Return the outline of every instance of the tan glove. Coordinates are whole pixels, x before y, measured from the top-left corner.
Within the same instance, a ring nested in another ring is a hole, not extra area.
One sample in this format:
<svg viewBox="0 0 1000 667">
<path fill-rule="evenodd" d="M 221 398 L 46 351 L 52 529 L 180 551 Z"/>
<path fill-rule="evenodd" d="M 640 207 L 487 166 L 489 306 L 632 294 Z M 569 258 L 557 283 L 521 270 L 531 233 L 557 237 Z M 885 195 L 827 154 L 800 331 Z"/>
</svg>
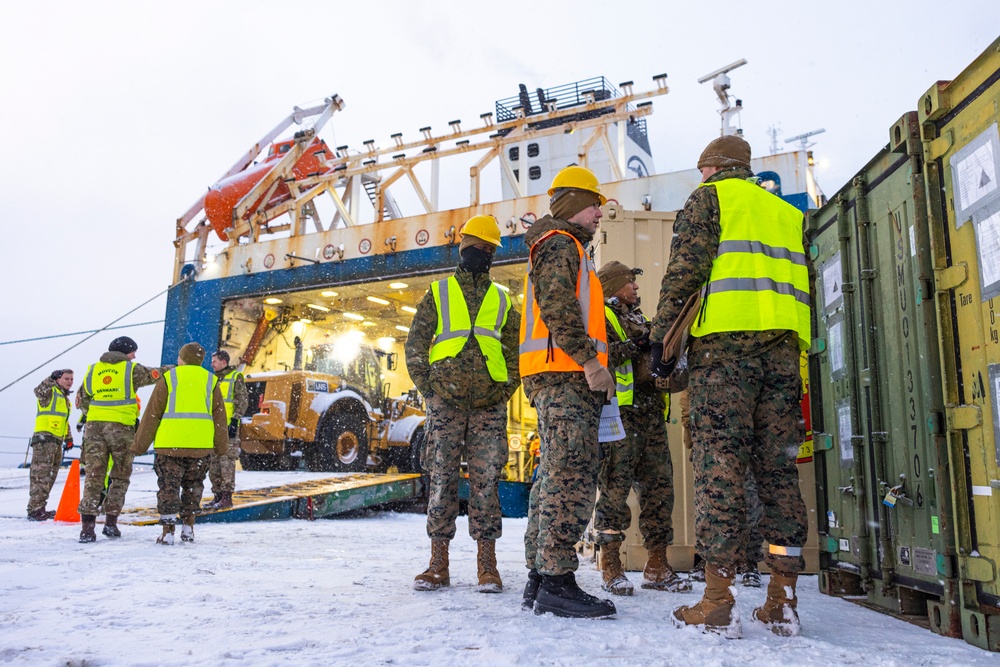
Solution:
<svg viewBox="0 0 1000 667">
<path fill-rule="evenodd" d="M 614 378 L 605 366 L 600 364 L 596 357 L 587 361 L 584 365 L 585 376 L 590 389 L 595 392 L 602 391 L 606 392 L 608 401 L 615 395 L 616 389 L 616 383 Z"/>
</svg>

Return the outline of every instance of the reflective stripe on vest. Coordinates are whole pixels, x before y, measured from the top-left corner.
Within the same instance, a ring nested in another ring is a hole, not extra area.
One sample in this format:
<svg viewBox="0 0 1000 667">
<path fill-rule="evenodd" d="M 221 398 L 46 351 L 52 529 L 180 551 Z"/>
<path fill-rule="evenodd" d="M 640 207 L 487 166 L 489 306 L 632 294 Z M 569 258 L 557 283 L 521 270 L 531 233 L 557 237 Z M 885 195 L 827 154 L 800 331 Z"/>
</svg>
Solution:
<svg viewBox="0 0 1000 667">
<path fill-rule="evenodd" d="M 115 363 L 97 362 L 89 367 L 84 381 L 86 392 L 92 397 L 87 413 L 87 422 L 111 422 L 134 426 L 137 416 L 137 403 L 132 381 L 133 361 L 122 361 Z"/>
<path fill-rule="evenodd" d="M 625 363 L 616 367 L 614 371 L 616 379 L 616 391 L 619 407 L 633 405 L 634 386 L 634 377 L 632 361 L 630 357 Z M 622 342 L 627 339 L 616 313 L 609 307 L 605 305 L 605 314 L 608 321 Z"/>
<path fill-rule="evenodd" d="M 199 366 L 183 365 L 170 370 L 165 376 L 168 393 L 167 404 L 155 436 L 154 449 L 213 449 L 215 432 L 212 411 L 212 401 L 213 391 L 218 381 L 215 375 Z"/>
<path fill-rule="evenodd" d="M 243 374 L 239 371 L 235 369 L 222 378 L 218 379 L 220 386 L 220 390 L 223 395 L 226 411 L 227 421 L 232 420 L 234 413 L 234 386 L 237 378 L 242 378 Z"/>
<path fill-rule="evenodd" d="M 574 236 L 561 230 L 552 230 L 541 236 L 533 245 L 529 253 L 528 273 L 525 278 L 524 298 L 525 310 L 521 320 L 519 365 L 521 377 L 547 372 L 563 372 L 582 371 L 583 367 L 557 346 L 540 314 L 530 275 L 534 251 L 540 243 L 556 234 L 563 234 L 574 241 L 580 258 L 577 279 L 576 293 L 586 331 L 596 349 L 599 362 L 607 368 L 608 362 L 607 331 L 603 310 L 603 293 L 594 265 L 584 248 Z"/>
<path fill-rule="evenodd" d="M 69 401 L 65 394 L 57 387 L 53 387 L 49 402 L 44 405 L 38 400 L 37 405 L 36 419 L 34 433 L 48 433 L 58 438 L 65 438 L 68 432 L 68 424 L 70 413 Z"/>
<path fill-rule="evenodd" d="M 720 332 L 743 331 L 788 330 L 797 332 L 801 349 L 808 349 L 811 339 L 810 304 L 808 274 L 802 239 L 802 212 L 752 183 L 741 179 L 726 179 L 701 185 L 715 187 L 719 199 L 721 235 L 718 251 L 714 260 L 700 315 L 690 330 L 694 337 Z"/>
<path fill-rule="evenodd" d="M 453 276 L 430 284 L 437 311 L 437 328 L 430 348 L 429 359 L 430 363 L 457 356 L 469 340 L 470 334 L 474 336 L 485 359 L 491 378 L 497 382 L 508 382 L 508 373 L 501 342 L 502 334 L 511 306 L 509 296 L 495 283 L 491 283 L 485 294 L 473 325 L 464 295 L 456 278 Z"/>
</svg>

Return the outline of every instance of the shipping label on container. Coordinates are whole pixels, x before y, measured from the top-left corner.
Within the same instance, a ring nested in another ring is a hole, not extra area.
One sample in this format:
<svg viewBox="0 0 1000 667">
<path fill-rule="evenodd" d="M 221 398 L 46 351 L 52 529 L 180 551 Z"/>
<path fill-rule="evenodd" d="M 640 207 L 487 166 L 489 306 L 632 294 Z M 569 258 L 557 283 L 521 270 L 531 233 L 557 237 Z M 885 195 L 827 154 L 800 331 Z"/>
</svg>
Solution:
<svg viewBox="0 0 1000 667">
<path fill-rule="evenodd" d="M 973 212 L 999 196 L 998 181 L 1000 177 L 997 166 L 1000 161 L 1000 139 L 996 122 L 990 127 L 953 155 L 949 160 L 952 172 L 952 182 L 954 191 L 955 221 L 956 229 L 962 227 L 971 217 Z"/>
<path fill-rule="evenodd" d="M 839 313 L 830 317 L 827 326 L 827 345 L 829 357 L 831 379 L 836 380 L 841 379 L 845 374 L 846 367 L 845 360 L 844 333 L 844 319 L 842 314 Z"/>
<path fill-rule="evenodd" d="M 840 451 L 840 458 L 842 466 L 848 466 L 853 465 L 854 458 L 852 424 L 850 400 L 846 398 L 838 402 L 836 406 L 837 413 L 838 433 L 838 444 Z"/>
<path fill-rule="evenodd" d="M 1000 201 L 996 201 L 979 209 L 973 216 L 976 237 L 982 302 L 1000 295 Z"/>
<path fill-rule="evenodd" d="M 1000 364 L 993 364 L 988 367 L 988 374 L 993 406 L 994 448 L 994 457 L 999 467 L 1000 465 L 1000 441 L 997 440 L 1000 435 Z"/>
<path fill-rule="evenodd" d="M 823 303 L 825 313 L 829 315 L 831 313 L 843 303 L 842 283 L 842 270 L 840 253 L 837 252 L 826 262 L 822 266 L 821 271 L 823 287 Z"/>
</svg>

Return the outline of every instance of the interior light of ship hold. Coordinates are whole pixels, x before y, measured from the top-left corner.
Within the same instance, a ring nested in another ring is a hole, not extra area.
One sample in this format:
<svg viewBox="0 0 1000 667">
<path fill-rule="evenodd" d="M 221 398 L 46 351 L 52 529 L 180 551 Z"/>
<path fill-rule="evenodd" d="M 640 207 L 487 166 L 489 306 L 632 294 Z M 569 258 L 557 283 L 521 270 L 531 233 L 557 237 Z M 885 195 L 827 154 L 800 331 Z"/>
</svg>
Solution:
<svg viewBox="0 0 1000 667">
<path fill-rule="evenodd" d="M 400 290 L 408 288 L 408 284 L 403 282 L 394 282 L 389 284 L 389 289 Z"/>
<path fill-rule="evenodd" d="M 414 314 L 418 311 L 415 307 L 409 306 L 402 306 L 401 309 L 405 312 L 412 314 Z"/>
<path fill-rule="evenodd" d="M 351 363 L 357 357 L 360 352 L 361 346 L 361 340 L 365 335 L 359 331 L 353 330 L 347 332 L 336 339 L 333 344 L 333 356 L 344 365 Z"/>
<path fill-rule="evenodd" d="M 366 319 L 365 316 L 359 314 L 348 312 L 343 312 L 343 316 L 350 319 L 358 321 L 362 321 Z"/>
<path fill-rule="evenodd" d="M 408 333 L 410 329 L 408 327 L 400 325 L 396 325 L 395 328 L 400 331 Z"/>
<path fill-rule="evenodd" d="M 321 305 L 309 303 L 308 302 L 307 307 L 311 309 L 323 312 L 330 312 L 330 308 Z"/>
<path fill-rule="evenodd" d="M 336 297 L 340 294 L 339 293 L 335 291 L 331 291 L 327 290 L 321 292 L 321 296 L 329 298 Z"/>
<path fill-rule="evenodd" d="M 389 301 L 381 298 L 372 296 L 368 296 L 367 299 L 368 301 L 382 305 L 389 305 Z"/>
<path fill-rule="evenodd" d="M 279 304 L 283 302 L 282 299 L 273 297 L 269 297 L 264 300 L 264 303 L 271 305 Z"/>
<path fill-rule="evenodd" d="M 301 318 L 297 321 L 303 324 L 311 324 L 313 320 L 306 318 Z"/>
<path fill-rule="evenodd" d="M 362 322 L 362 326 L 370 327 L 375 326 L 377 326 L 375 322 L 368 320 L 366 320 Z"/>
<path fill-rule="evenodd" d="M 386 337 L 381 337 L 376 340 L 376 346 L 383 350 L 387 352 L 391 351 L 393 345 L 396 341 L 395 337 L 388 336 Z"/>
</svg>

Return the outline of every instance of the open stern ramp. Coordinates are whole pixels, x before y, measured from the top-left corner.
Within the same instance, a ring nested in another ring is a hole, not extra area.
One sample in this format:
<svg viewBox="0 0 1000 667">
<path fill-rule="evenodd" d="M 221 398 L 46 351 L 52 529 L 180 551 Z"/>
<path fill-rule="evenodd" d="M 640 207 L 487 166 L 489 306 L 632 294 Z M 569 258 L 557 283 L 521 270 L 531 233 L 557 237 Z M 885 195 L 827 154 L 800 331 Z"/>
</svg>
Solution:
<svg viewBox="0 0 1000 667">
<path fill-rule="evenodd" d="M 233 508 L 218 510 L 204 510 L 197 515 L 196 523 L 238 522 L 288 519 L 292 518 L 309 520 L 334 516 L 356 510 L 420 497 L 424 487 L 419 474 L 375 474 L 359 473 L 323 479 L 298 482 L 277 486 L 238 491 L 233 494 Z M 149 525 L 158 523 L 159 515 L 154 507 L 129 509 L 120 516 L 120 523 L 135 525 Z M 205 496 L 203 504 L 211 499 Z"/>
</svg>

